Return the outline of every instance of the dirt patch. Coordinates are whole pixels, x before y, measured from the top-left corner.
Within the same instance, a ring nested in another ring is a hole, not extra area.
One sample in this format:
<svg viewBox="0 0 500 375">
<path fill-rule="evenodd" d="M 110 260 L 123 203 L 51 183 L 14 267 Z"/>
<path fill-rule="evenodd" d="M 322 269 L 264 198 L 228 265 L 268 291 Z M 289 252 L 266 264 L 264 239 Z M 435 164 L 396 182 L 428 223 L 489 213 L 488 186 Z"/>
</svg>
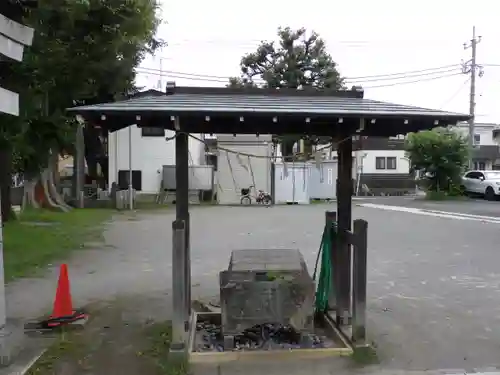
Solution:
<svg viewBox="0 0 500 375">
<path fill-rule="evenodd" d="M 168 362 L 168 353 L 170 341 L 170 323 L 166 321 L 158 321 L 142 316 L 130 302 L 121 300 L 105 304 L 101 303 L 88 308 L 91 317 L 84 329 L 62 332 L 58 337 L 56 342 L 29 371 L 28 375 L 67 375 L 112 374 L 129 375 L 145 374 L 152 375 L 178 375 L 185 374 L 187 370 L 183 363 L 174 366 Z"/>
</svg>

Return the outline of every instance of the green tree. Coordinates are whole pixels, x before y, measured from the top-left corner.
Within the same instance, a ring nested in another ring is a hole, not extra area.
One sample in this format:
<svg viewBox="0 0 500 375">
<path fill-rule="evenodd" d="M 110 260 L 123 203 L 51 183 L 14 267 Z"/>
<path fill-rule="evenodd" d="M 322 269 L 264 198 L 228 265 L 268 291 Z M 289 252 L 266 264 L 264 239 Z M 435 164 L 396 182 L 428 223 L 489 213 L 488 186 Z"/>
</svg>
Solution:
<svg viewBox="0 0 500 375">
<path fill-rule="evenodd" d="M 426 183 L 427 190 L 433 192 L 443 192 L 447 194 L 453 194 L 460 185 L 460 177 L 466 167 L 468 158 L 468 150 L 467 139 L 455 130 L 448 128 L 435 128 L 437 129 L 408 134 L 405 146 L 407 156 L 410 161 L 412 171 L 417 171 L 421 173 Z"/>
<path fill-rule="evenodd" d="M 287 27 L 277 29 L 278 42 L 269 42 L 265 41 L 260 44 L 255 52 L 244 55 L 240 63 L 241 73 L 240 77 L 230 77 L 228 87 L 251 87 L 286 88 L 301 89 L 307 87 L 339 89 L 345 88 L 343 79 L 337 69 L 337 65 L 327 50 L 324 40 L 315 32 L 308 33 L 304 27 L 296 30 Z M 286 158 L 292 155 L 292 148 L 301 136 L 291 134 L 280 138 L 283 156 Z M 310 149 L 316 138 L 305 139 L 305 149 Z"/>
<path fill-rule="evenodd" d="M 23 23 L 36 29 L 33 46 L 27 50 L 22 64 L 14 64 L 4 61 L 0 62 L 1 85 L 21 93 L 21 117 L 3 119 L 0 123 L 0 149 L 15 154 L 16 167 L 31 176 L 37 174 L 48 165 L 49 156 L 73 151 L 75 128 L 74 120 L 66 116 L 65 109 L 78 104 L 88 104 L 116 99 L 134 90 L 135 68 L 147 53 L 153 52 L 162 43 L 154 38 L 158 23 L 156 0 L 38 0 L 37 9 L 26 9 Z M 96 154 L 102 145 L 96 143 L 99 139 L 95 132 L 89 132 L 88 155 Z"/>
</svg>

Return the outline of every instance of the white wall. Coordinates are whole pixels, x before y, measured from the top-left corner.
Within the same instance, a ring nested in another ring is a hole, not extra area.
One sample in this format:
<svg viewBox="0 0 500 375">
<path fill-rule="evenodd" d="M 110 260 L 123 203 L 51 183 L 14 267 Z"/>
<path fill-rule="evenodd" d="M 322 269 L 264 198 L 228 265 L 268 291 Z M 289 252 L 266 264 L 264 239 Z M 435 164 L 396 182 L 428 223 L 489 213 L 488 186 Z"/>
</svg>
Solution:
<svg viewBox="0 0 500 375">
<path fill-rule="evenodd" d="M 166 141 L 165 138 L 174 136 L 174 132 L 169 130 L 165 130 L 165 137 L 142 137 L 140 128 L 135 125 L 131 125 L 132 141 L 132 170 L 142 170 L 142 189 L 141 193 L 149 194 L 158 193 L 162 176 L 161 177 L 162 165 L 175 165 L 175 140 Z M 129 170 L 129 127 L 109 134 L 108 146 L 109 164 L 109 187 L 113 181 L 118 182 L 118 170 Z M 203 164 L 204 150 L 204 144 L 190 137 L 188 142 L 190 154 L 190 165 L 196 165 Z M 200 139 L 202 137 L 198 134 L 192 134 Z"/>
<path fill-rule="evenodd" d="M 256 190 L 261 189 L 269 192 L 271 188 L 271 147 L 270 138 L 265 136 L 256 137 L 249 135 L 236 135 L 236 137 L 225 135 L 217 135 L 218 144 L 221 148 L 233 151 L 234 152 L 227 152 L 221 149 L 218 150 L 218 167 L 216 176 L 217 184 L 217 199 L 219 204 L 239 204 L 241 197 L 241 188 L 247 188 L 251 185 L 255 185 Z M 250 157 L 238 155 L 237 153 L 243 153 L 260 157 Z M 254 190 L 251 194 L 255 194 Z"/>
<path fill-rule="evenodd" d="M 479 146 L 493 145 L 498 145 L 493 139 L 493 131 L 498 125 L 494 123 L 476 123 L 474 131 L 475 135 L 479 135 L 480 139 L 479 140 Z M 455 128 L 460 132 L 465 136 L 468 137 L 469 133 L 469 129 L 468 124 L 460 124 Z"/>
<path fill-rule="evenodd" d="M 408 174 L 410 170 L 410 165 L 408 160 L 406 159 L 404 150 L 366 150 L 364 151 L 357 152 L 357 157 L 358 167 L 362 167 L 362 173 L 367 174 Z M 376 169 L 376 157 L 396 157 L 396 169 Z"/>
</svg>

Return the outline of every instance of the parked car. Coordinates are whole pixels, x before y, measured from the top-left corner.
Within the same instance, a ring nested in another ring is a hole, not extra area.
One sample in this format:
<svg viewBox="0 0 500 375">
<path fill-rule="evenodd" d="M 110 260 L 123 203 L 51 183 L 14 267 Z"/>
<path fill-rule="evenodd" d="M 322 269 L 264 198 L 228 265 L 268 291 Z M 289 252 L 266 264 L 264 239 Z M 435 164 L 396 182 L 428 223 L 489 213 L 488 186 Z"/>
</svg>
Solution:
<svg viewBox="0 0 500 375">
<path fill-rule="evenodd" d="M 462 188 L 466 194 L 475 194 L 482 195 L 488 200 L 493 200 L 500 196 L 500 171 L 492 171 L 476 170 L 472 170 L 467 172 L 462 178 Z"/>
</svg>

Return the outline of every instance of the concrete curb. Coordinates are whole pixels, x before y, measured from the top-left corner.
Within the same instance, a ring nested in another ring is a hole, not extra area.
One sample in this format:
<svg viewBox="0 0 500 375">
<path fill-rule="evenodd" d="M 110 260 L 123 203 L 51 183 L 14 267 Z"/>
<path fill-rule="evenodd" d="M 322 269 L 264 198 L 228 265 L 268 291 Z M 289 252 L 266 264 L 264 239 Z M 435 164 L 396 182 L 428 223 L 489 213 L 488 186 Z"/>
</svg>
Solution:
<svg viewBox="0 0 500 375">
<path fill-rule="evenodd" d="M 34 349 L 21 354 L 11 365 L 4 368 L 0 369 L 0 375 L 25 375 L 35 364 L 43 355 L 47 350 L 48 346 Z"/>
</svg>

